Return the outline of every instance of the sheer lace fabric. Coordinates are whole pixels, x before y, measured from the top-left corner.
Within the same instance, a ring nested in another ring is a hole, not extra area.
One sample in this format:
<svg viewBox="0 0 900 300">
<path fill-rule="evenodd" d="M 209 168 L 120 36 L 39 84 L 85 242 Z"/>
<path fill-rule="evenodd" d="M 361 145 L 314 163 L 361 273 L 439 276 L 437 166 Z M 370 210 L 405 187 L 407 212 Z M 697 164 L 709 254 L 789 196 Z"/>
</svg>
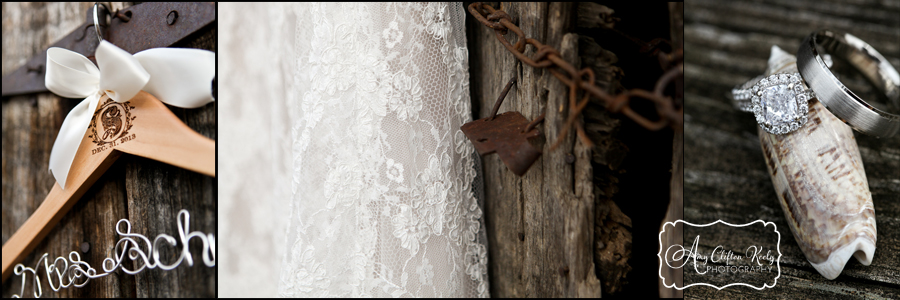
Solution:
<svg viewBox="0 0 900 300">
<path fill-rule="evenodd" d="M 301 3 L 277 5 L 284 17 L 285 32 L 290 32 L 282 65 L 290 127 L 292 162 L 291 205 L 279 286 L 279 295 L 291 297 L 488 297 L 485 239 L 481 209 L 475 196 L 476 158 L 471 144 L 458 128 L 471 120 L 463 7 L 458 3 Z"/>
<path fill-rule="evenodd" d="M 285 75 L 280 68 L 286 60 L 287 37 L 282 28 L 287 19 L 283 11 L 274 5 L 253 3 L 220 3 L 218 8 L 219 18 L 219 89 L 218 114 L 223 122 L 219 122 L 218 157 L 218 196 L 219 224 L 219 234 L 217 238 L 219 267 L 219 295 L 226 297 L 276 297 L 284 248 L 284 235 L 288 222 L 291 193 L 291 167 L 290 118 L 287 110 Z"/>
</svg>

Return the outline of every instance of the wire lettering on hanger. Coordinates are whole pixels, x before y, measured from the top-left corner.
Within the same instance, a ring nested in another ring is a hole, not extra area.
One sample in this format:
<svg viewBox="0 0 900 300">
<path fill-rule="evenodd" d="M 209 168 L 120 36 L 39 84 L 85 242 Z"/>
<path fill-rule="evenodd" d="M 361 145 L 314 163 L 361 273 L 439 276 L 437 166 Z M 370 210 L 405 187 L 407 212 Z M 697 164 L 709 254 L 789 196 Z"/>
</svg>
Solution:
<svg viewBox="0 0 900 300">
<path fill-rule="evenodd" d="M 203 242 L 202 253 L 202 259 L 205 265 L 209 267 L 215 266 L 215 237 L 211 234 L 205 234 L 199 231 L 189 232 L 189 213 L 183 209 L 179 213 L 177 218 L 181 248 L 181 253 L 177 261 L 169 265 L 164 264 L 160 259 L 158 242 L 162 239 L 173 247 L 178 245 L 174 237 L 164 234 L 158 235 L 152 244 L 148 238 L 140 234 L 131 233 L 131 224 L 127 219 L 121 219 L 116 226 L 116 231 L 121 237 L 114 247 L 114 256 L 103 260 L 102 266 L 105 273 L 100 274 L 86 262 L 82 261 L 77 251 L 70 252 L 68 260 L 63 257 L 57 257 L 51 265 L 49 261 L 49 254 L 45 253 L 38 261 L 34 268 L 25 267 L 21 262 L 14 267 L 14 274 L 22 276 L 22 287 L 19 294 L 13 294 L 12 298 L 20 298 L 24 291 L 27 271 L 34 276 L 33 289 L 33 295 L 37 298 L 42 295 L 41 284 L 36 270 L 40 268 L 42 260 L 47 276 L 48 283 L 53 290 L 58 292 L 62 288 L 67 288 L 72 285 L 82 288 L 90 279 L 104 277 L 121 268 L 123 272 L 133 275 L 141 272 L 144 268 L 170 270 L 176 268 L 185 259 L 188 266 L 193 266 L 193 258 L 188 248 L 189 242 L 192 238 L 198 238 Z M 121 264 L 127 251 L 129 260 L 135 261 L 135 265 L 141 264 L 136 259 L 141 258 L 143 264 L 134 270 L 128 270 Z M 148 248 L 145 252 L 135 238 L 143 240 Z M 126 226 L 122 232 L 119 227 L 123 222 Z M 153 258 L 151 261 L 146 253 L 151 253 Z M 56 277 L 58 284 L 54 285 L 53 277 Z M 83 282 L 75 282 L 84 276 Z M 68 283 L 63 282 L 64 277 L 68 278 Z"/>
</svg>

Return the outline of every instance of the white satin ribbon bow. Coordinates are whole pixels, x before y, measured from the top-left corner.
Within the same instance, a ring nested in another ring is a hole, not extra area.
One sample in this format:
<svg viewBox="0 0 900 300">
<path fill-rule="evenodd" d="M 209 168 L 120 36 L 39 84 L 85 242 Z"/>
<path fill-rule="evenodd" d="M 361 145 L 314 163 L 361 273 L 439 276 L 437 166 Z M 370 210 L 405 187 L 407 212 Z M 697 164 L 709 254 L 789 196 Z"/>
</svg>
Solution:
<svg viewBox="0 0 900 300">
<path fill-rule="evenodd" d="M 66 117 L 51 151 L 49 169 L 64 190 L 67 176 L 75 155 L 101 97 L 105 94 L 117 102 L 126 102 L 143 90 L 153 95 L 161 101 L 170 105 L 187 108 L 196 108 L 213 101 L 210 84 L 215 76 L 215 53 L 207 50 L 174 48 L 153 48 L 132 55 L 104 40 L 97 48 L 95 56 L 99 68 L 81 54 L 63 48 L 53 47 L 47 50 L 47 64 L 45 84 L 50 91 L 63 97 L 72 98 L 84 98 Z"/>
</svg>

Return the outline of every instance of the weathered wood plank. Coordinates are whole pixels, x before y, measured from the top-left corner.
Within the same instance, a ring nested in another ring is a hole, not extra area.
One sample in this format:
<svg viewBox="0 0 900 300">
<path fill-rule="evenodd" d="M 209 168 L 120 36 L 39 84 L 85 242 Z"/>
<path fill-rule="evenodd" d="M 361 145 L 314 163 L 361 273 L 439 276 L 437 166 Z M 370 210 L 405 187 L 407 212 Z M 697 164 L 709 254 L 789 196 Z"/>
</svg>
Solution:
<svg viewBox="0 0 900 300">
<path fill-rule="evenodd" d="M 658 229 L 671 195 L 667 192 L 670 185 L 671 131 L 649 132 L 623 116 L 607 112 L 603 103 L 594 100 L 582 114 L 587 134 L 596 145 L 589 152 L 571 135 L 564 137 L 563 147 L 549 152 L 549 147 L 556 139 L 566 112 L 568 92 L 548 71 L 521 64 L 495 39 L 493 31 L 470 18 L 467 24 L 474 119 L 486 117 L 502 87 L 513 74 L 518 74 L 519 83 L 501 106 L 500 111 L 519 111 L 530 120 L 546 112 L 546 121 L 538 128 L 543 134 L 533 141 L 545 153 L 522 178 L 514 177 L 496 157 L 485 156 L 484 173 L 486 197 L 485 217 L 489 241 L 491 293 L 499 297 L 552 297 L 600 294 L 592 280 L 599 277 L 603 293 L 619 293 L 613 295 L 658 295 L 658 289 L 645 289 L 657 280 L 656 250 Z M 637 53 L 638 46 L 629 39 L 604 30 L 617 21 L 607 14 L 613 10 L 591 3 L 569 4 L 501 3 L 502 7 L 527 36 L 565 52 L 567 32 L 577 32 L 577 56 L 565 60 L 594 69 L 596 85 L 610 93 L 621 92 L 623 71 L 616 63 L 623 57 L 632 68 L 629 88 L 651 88 L 661 72 L 655 57 Z M 652 10 L 653 22 L 645 21 L 647 10 L 643 7 L 623 5 L 623 10 L 629 12 L 631 24 L 652 24 L 654 37 L 669 38 L 667 5 L 662 5 Z M 632 231 L 641 233 L 635 252 L 644 264 L 633 272 Z M 624 213 L 626 203 L 639 219 L 632 224 L 632 216 Z M 612 45 L 628 54 L 619 57 L 610 50 Z M 632 146 L 639 148 L 640 155 L 628 159 Z M 575 161 L 570 165 L 563 163 L 569 154 Z M 589 263 L 594 272 L 578 270 Z M 580 251 L 584 249 L 592 251 L 590 260 Z M 535 51 L 529 46 L 524 55 L 532 55 Z M 517 42 L 514 34 L 508 34 L 511 43 Z M 630 187 L 619 192 L 624 181 Z"/>
<path fill-rule="evenodd" d="M 161 233 L 177 235 L 175 214 L 182 208 L 188 209 L 192 215 L 190 229 L 216 234 L 216 179 L 135 156 L 123 155 L 85 194 L 23 263 L 32 267 L 43 253 L 49 253 L 51 257 L 67 256 L 70 251 L 78 250 L 82 259 L 101 271 L 102 259 L 112 256 L 112 249 L 119 237 L 113 228 L 119 219 L 129 219 L 133 225 L 132 230 L 152 238 Z M 66 114 L 79 102 L 47 93 L 20 96 L 4 99 L 2 103 L 2 191 L 3 213 L 2 238 L 4 243 L 41 203 L 55 181 L 47 170 L 50 151 Z M 91 282 L 83 288 L 71 287 L 54 293 L 48 284 L 45 272 L 41 268 L 43 297 L 215 297 L 216 269 L 205 267 L 200 259 L 200 241 L 194 241 L 190 243 L 195 266 L 189 267 L 184 264 L 172 271 L 146 270 L 137 277 L 120 272 Z M 20 66 L 29 58 L 71 31 L 85 20 L 84 12 L 94 3 L 11 3 L 3 2 L 3 73 L 7 74 Z M 188 110 L 168 107 L 190 127 L 211 139 L 216 139 L 215 103 L 202 108 Z M 177 46 L 215 50 L 215 29 L 209 28 Z M 19 293 L 21 280 L 14 275 L 3 284 L 3 297 Z M 164 261 L 171 263 L 174 259 L 174 251 L 165 250 L 161 253 Z M 131 5 L 127 3 L 106 3 L 113 11 Z M 28 297 L 32 288 L 30 277 L 25 292 Z M 80 251 L 84 242 L 90 245 L 86 253 Z"/>
<path fill-rule="evenodd" d="M 501 106 L 500 111 L 520 111 L 527 119 L 533 119 L 546 112 L 545 120 L 540 129 L 542 136 L 536 139 L 536 146 L 545 153 L 522 178 L 516 176 L 495 156 L 484 156 L 484 171 L 486 198 L 485 212 L 491 259 L 490 267 L 492 295 L 498 297 L 547 297 L 600 296 L 599 282 L 594 275 L 591 240 L 593 235 L 593 198 L 590 171 L 591 152 L 583 146 L 578 146 L 571 133 L 567 136 L 559 149 L 548 151 L 555 140 L 567 114 L 556 108 L 568 101 L 567 89 L 547 71 L 522 65 L 493 37 L 493 31 L 469 19 L 467 26 L 469 33 L 473 98 L 476 119 L 486 117 L 503 86 L 511 77 L 518 76 L 518 82 Z M 578 54 L 577 35 L 564 36 L 573 19 L 571 3 L 503 3 L 500 7 L 512 17 L 527 37 L 533 38 L 555 47 L 567 61 L 574 61 Z M 574 155 L 578 168 L 566 162 L 566 155 Z M 515 34 L 508 34 L 511 43 L 516 43 Z M 535 53 L 532 46 L 524 54 L 530 56 Z"/>
<path fill-rule="evenodd" d="M 592 149 L 592 171 L 595 198 L 594 221 L 594 263 L 605 295 L 620 295 L 624 288 L 629 283 L 628 276 L 633 269 L 632 264 L 633 226 L 632 219 L 621 210 L 615 200 L 622 197 L 617 196 L 623 171 L 622 165 L 629 151 L 627 146 L 621 139 L 623 123 L 620 116 L 608 112 L 603 103 L 593 99 L 583 113 L 584 127 L 588 136 L 595 145 Z M 600 4 L 588 2 L 582 2 L 578 4 L 578 19 L 576 31 L 579 32 L 579 57 L 584 67 L 590 67 L 596 76 L 595 85 L 611 94 L 615 94 L 624 88 L 620 82 L 623 70 L 616 65 L 619 59 L 614 53 L 600 46 L 597 42 L 604 42 L 608 45 L 610 41 L 604 41 L 600 30 L 590 28 L 615 28 L 615 22 L 619 20 L 613 10 Z"/>
<path fill-rule="evenodd" d="M 572 270 L 572 264 L 559 265 L 560 256 L 541 249 L 559 249 L 572 250 L 570 240 L 556 238 L 559 234 L 582 233 L 568 226 L 559 226 L 559 221 L 570 225 L 582 216 L 570 210 L 581 205 L 594 207 L 588 217 L 593 219 L 593 236 L 584 240 L 594 244 L 584 248 L 593 248 L 593 264 L 606 292 L 618 292 L 629 282 L 632 221 L 618 207 L 614 199 L 628 200 L 619 195 L 620 178 L 624 172 L 622 165 L 628 150 L 621 138 L 620 127 L 633 124 L 605 111 L 601 103 L 591 103 L 583 114 L 587 134 L 595 144 L 588 165 L 580 160 L 580 145 L 570 136 L 565 137 L 564 145 L 573 145 L 551 151 L 546 147 L 556 140 L 567 104 L 567 90 L 545 70 L 522 66 L 492 37 L 494 32 L 471 20 L 468 25 L 471 57 L 472 91 L 476 118 L 485 117 L 497 95 L 513 72 L 519 73 L 520 82 L 515 93 L 507 97 L 500 111 L 515 110 L 532 119 L 546 111 L 546 120 L 540 129 L 543 135 L 534 142 L 544 149 L 544 155 L 522 179 L 508 173 L 504 165 L 490 156 L 485 158 L 486 216 L 490 243 L 492 294 L 500 297 L 521 296 L 561 296 L 559 287 L 571 284 L 566 274 L 582 274 Z M 583 28 L 576 28 L 574 6 L 556 13 L 552 4 L 546 7 L 541 4 L 505 4 L 501 5 L 527 36 L 563 50 L 560 42 L 566 37 L 550 29 L 556 26 L 579 32 L 578 43 L 580 59 L 570 60 L 594 68 L 598 86 L 613 94 L 623 88 L 619 81 L 623 71 L 614 65 L 618 60 L 615 55 L 597 43 L 611 44 L 609 34 L 593 28 L 608 27 L 598 23 L 613 21 L 599 13 L 609 10 L 582 3 L 577 13 L 598 13 L 582 18 Z M 655 248 L 658 242 L 653 232 L 657 231 L 670 197 L 669 193 L 659 193 L 665 195 L 658 212 L 642 215 L 640 225 L 645 234 L 641 240 L 647 249 Z M 633 142 L 641 147 L 649 145 L 648 140 L 663 137 L 665 148 L 671 149 L 670 135 L 650 134 L 631 127 L 630 131 L 639 131 Z M 656 265 L 649 262 L 634 281 L 649 284 L 657 278 Z M 668 188 L 670 180 L 666 177 L 657 184 L 656 179 L 634 178 L 647 186 Z M 585 197 L 587 185 L 595 196 L 593 203 L 573 202 L 565 199 Z M 642 65 L 646 57 L 639 55 L 628 55 L 630 66 Z M 576 159 L 572 166 L 561 163 L 569 152 Z M 665 149 L 665 167 L 661 168 L 668 175 L 670 153 Z M 640 174 L 652 173 L 646 162 L 641 162 Z M 642 249 L 642 256 L 655 257 L 655 251 Z M 650 87 L 657 78 L 647 71 L 647 79 Z M 636 288 L 629 293 L 657 293 Z M 644 13 L 639 9 L 629 7 L 635 16 Z M 650 194 L 630 191 L 632 196 Z M 577 257 L 576 253 L 565 252 L 570 258 Z M 525 55 L 532 55 L 535 50 L 527 49 Z M 625 45 L 626 51 L 633 51 L 632 45 Z M 668 37 L 669 31 L 664 29 L 662 37 Z M 510 34 L 508 38 L 515 44 L 515 36 Z M 648 155 L 658 153 L 641 149 Z M 573 187 L 573 192 L 561 193 Z M 652 66 L 658 66 L 654 59 Z"/>
<path fill-rule="evenodd" d="M 874 46 L 897 68 L 900 62 L 900 3 L 893 1 L 734 1 L 692 0 L 685 3 L 686 102 L 685 107 L 685 219 L 698 224 L 723 220 L 736 224 L 762 220 L 774 222 L 781 232 L 782 276 L 774 288 L 758 291 L 744 287 L 730 287 L 720 291 L 706 287 L 693 287 L 684 291 L 688 298 L 739 297 L 750 293 L 772 296 L 796 295 L 803 298 L 822 298 L 856 296 L 875 298 L 898 298 L 900 292 L 900 178 L 900 137 L 879 139 L 854 132 L 861 153 L 874 203 L 878 228 L 877 250 L 871 266 L 862 266 L 853 258 L 836 280 L 827 280 L 816 272 L 803 255 L 786 224 L 765 165 L 757 135 L 757 127 L 752 115 L 735 110 L 725 95 L 732 87 L 764 72 L 771 46 L 776 45 L 789 52 L 795 52 L 804 37 L 814 30 L 828 28 L 852 33 Z M 744 244 L 766 238 L 763 232 L 718 232 L 710 229 L 685 228 L 686 241 L 693 241 L 692 237 L 701 234 L 701 252 L 708 253 L 715 246 L 729 243 Z M 855 73 L 840 72 L 843 83 L 863 98 L 876 100 L 878 92 Z M 706 277 L 718 283 L 733 282 L 733 277 Z M 687 273 L 688 280 L 700 280 Z"/>
</svg>

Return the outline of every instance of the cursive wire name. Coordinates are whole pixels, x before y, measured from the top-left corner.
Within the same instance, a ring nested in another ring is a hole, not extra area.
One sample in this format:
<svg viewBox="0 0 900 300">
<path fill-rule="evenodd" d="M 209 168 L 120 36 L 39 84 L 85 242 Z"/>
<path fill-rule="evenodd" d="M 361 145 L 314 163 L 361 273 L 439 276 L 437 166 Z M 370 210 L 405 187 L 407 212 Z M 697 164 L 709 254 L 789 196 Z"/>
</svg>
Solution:
<svg viewBox="0 0 900 300">
<path fill-rule="evenodd" d="M 168 265 L 162 262 L 159 257 L 159 242 L 164 241 L 173 247 L 177 245 L 175 237 L 164 234 L 158 235 L 151 244 L 149 238 L 136 233 L 131 233 L 131 224 L 127 219 L 120 219 L 116 225 L 116 231 L 122 237 L 115 245 L 113 258 L 104 258 L 102 266 L 105 273 L 100 274 L 86 262 L 82 261 L 77 251 L 70 251 L 68 261 L 63 257 L 57 257 L 51 265 L 49 261 L 49 254 L 45 253 L 38 261 L 34 268 L 25 267 L 21 262 L 14 267 L 14 274 L 22 276 L 22 286 L 19 294 L 13 294 L 12 298 L 20 298 L 24 291 L 27 273 L 31 273 L 34 279 L 34 286 L 33 293 L 36 298 L 42 296 L 41 283 L 36 270 L 40 268 L 42 262 L 47 275 L 48 284 L 55 291 L 71 286 L 82 287 L 87 284 L 89 280 L 106 276 L 120 268 L 126 273 L 134 275 L 147 268 L 151 269 L 158 268 L 165 270 L 171 270 L 178 266 L 184 260 L 188 266 L 193 266 L 193 258 L 188 248 L 189 242 L 192 238 L 198 238 L 203 242 L 202 255 L 202 261 L 209 267 L 215 266 L 215 237 L 211 234 L 204 234 L 197 231 L 189 232 L 189 214 L 187 210 L 181 209 L 177 217 L 178 233 L 182 248 L 178 260 Z M 121 265 L 127 251 L 130 261 L 135 261 L 135 265 L 141 264 L 134 270 L 129 270 Z M 142 240 L 147 249 L 146 253 L 136 239 Z M 119 230 L 123 222 L 126 226 L 125 231 Z M 152 260 L 146 254 L 151 252 Z M 52 280 L 56 276 L 57 284 Z M 67 284 L 63 279 L 69 279 Z"/>
</svg>

